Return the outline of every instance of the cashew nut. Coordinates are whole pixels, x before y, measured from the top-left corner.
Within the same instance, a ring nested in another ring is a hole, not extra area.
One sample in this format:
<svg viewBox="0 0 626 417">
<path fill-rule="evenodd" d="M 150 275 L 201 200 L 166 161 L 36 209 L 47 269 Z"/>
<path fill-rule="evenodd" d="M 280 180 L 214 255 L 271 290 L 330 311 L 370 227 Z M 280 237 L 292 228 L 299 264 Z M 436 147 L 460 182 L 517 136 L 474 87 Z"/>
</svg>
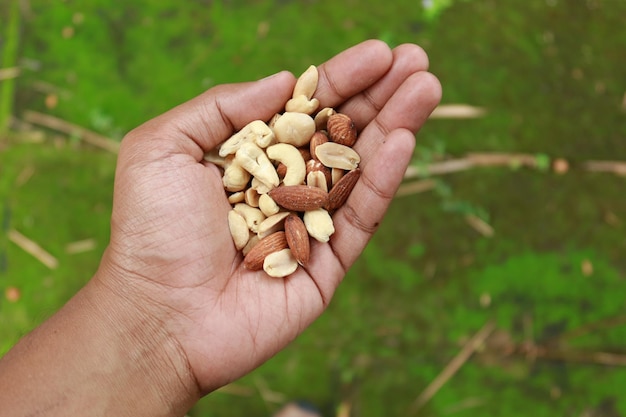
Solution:
<svg viewBox="0 0 626 417">
<path fill-rule="evenodd" d="M 280 208 L 276 202 L 267 194 L 260 194 L 259 201 L 259 207 L 262 212 L 265 216 L 269 217 L 279 212 Z"/>
<path fill-rule="evenodd" d="M 315 123 L 312 117 L 304 113 L 292 112 L 284 112 L 281 116 L 275 123 L 273 128 L 277 141 L 283 143 L 288 143 L 298 147 L 302 146 L 308 143 L 315 130 Z"/>
<path fill-rule="evenodd" d="M 347 170 L 351 170 L 357 168 L 360 161 L 360 157 L 356 151 L 347 146 L 332 142 L 328 142 L 318 145 L 315 149 L 315 153 L 318 159 L 326 166 L 333 168 L 339 168 Z"/>
<path fill-rule="evenodd" d="M 245 203 L 237 203 L 233 208 L 233 210 L 240 214 L 244 218 L 247 225 L 248 229 L 254 233 L 258 233 L 258 228 L 262 221 L 266 218 L 259 208 L 252 207 Z"/>
<path fill-rule="evenodd" d="M 235 154 L 235 161 L 239 163 L 244 169 L 254 176 L 254 178 L 260 181 L 271 189 L 272 188 L 278 186 L 280 181 L 274 167 L 263 150 L 258 146 L 251 142 L 244 142 Z"/>
<path fill-rule="evenodd" d="M 261 148 L 265 148 L 275 141 L 274 131 L 261 120 L 256 120 L 251 122 L 239 131 L 233 135 L 220 146 L 219 155 L 223 157 L 227 155 L 236 153 L 244 143 L 253 142 Z"/>
<path fill-rule="evenodd" d="M 333 221 L 329 213 L 323 208 L 313 210 L 304 212 L 303 220 L 306 228 L 310 236 L 323 243 L 329 241 L 330 237 L 335 231 Z"/>
<path fill-rule="evenodd" d="M 219 167 L 225 168 L 227 164 L 227 162 L 226 158 L 219 155 L 219 148 L 214 148 L 210 151 L 205 153 L 203 157 L 204 160 L 212 163 Z"/>
<path fill-rule="evenodd" d="M 232 157 L 226 158 L 226 163 L 222 181 L 224 186 L 227 191 L 235 192 L 244 190 L 250 180 L 251 176 L 249 172 L 247 171 Z"/>
<path fill-rule="evenodd" d="M 279 278 L 287 276 L 296 271 L 298 264 L 290 249 L 287 248 L 270 254 L 265 257 L 263 265 L 264 270 L 269 276 Z"/>
<path fill-rule="evenodd" d="M 283 179 L 283 185 L 299 185 L 303 183 L 306 175 L 306 165 L 301 153 L 295 146 L 285 143 L 278 143 L 267 148 L 266 151 L 268 157 L 272 160 L 280 162 L 286 166 L 286 173 Z"/>
<path fill-rule="evenodd" d="M 234 243 L 237 250 L 240 250 L 244 248 L 248 242 L 250 237 L 250 232 L 246 221 L 242 215 L 233 209 L 228 212 L 228 223 L 231 235 Z"/>
</svg>

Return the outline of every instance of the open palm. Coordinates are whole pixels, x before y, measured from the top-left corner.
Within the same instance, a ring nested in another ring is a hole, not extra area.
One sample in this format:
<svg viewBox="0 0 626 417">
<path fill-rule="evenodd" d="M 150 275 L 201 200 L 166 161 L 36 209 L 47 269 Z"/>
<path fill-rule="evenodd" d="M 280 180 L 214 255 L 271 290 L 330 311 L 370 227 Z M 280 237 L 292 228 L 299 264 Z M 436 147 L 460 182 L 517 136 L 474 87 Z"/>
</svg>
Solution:
<svg viewBox="0 0 626 417">
<path fill-rule="evenodd" d="M 243 268 L 243 259 L 232 243 L 226 218 L 230 206 L 226 198 L 218 169 L 202 160 L 203 155 L 253 119 L 269 120 L 291 96 L 296 77 L 286 72 L 255 82 L 219 86 L 130 132 L 122 143 L 116 176 L 111 241 L 101 268 L 112 273 L 101 274 L 104 284 L 135 303 L 161 323 L 181 347 L 202 392 L 208 392 L 241 376 L 272 356 L 298 335 L 324 310 L 345 273 L 361 252 L 381 220 L 402 178 L 413 151 L 414 136 L 440 99 L 440 87 L 437 79 L 427 72 L 428 61 L 423 51 L 414 45 L 403 45 L 391 50 L 381 41 L 367 41 L 341 53 L 319 67 L 320 81 L 315 95 L 323 107 L 333 107 L 353 118 L 360 133 L 356 148 L 361 156 L 362 175 L 347 203 L 333 215 L 336 231 L 328 245 L 312 241 L 311 264 L 284 279 L 269 278 L 263 271 L 253 272 Z"/>
</svg>

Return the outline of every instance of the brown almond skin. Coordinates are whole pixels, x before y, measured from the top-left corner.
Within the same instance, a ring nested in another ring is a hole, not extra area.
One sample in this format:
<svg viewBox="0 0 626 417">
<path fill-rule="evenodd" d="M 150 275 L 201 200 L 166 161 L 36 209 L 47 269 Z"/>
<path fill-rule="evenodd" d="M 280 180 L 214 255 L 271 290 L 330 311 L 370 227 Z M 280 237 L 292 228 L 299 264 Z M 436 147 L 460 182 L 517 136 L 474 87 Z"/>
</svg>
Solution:
<svg viewBox="0 0 626 417">
<path fill-rule="evenodd" d="M 268 194 L 279 206 L 291 211 L 308 211 L 323 207 L 328 204 L 328 193 L 320 188 L 304 185 L 293 185 L 289 186 L 280 186 L 271 190 Z"/>
<path fill-rule="evenodd" d="M 329 201 L 327 207 L 326 207 L 329 212 L 337 209 L 343 205 L 346 201 L 360 177 L 361 171 L 359 167 L 348 172 L 333 186 L 329 192 Z"/>
<path fill-rule="evenodd" d="M 305 266 L 309 263 L 310 251 L 309 235 L 305 225 L 301 218 L 292 212 L 285 220 L 285 224 L 284 224 L 287 243 L 292 253 L 300 265 Z"/>
<path fill-rule="evenodd" d="M 332 173 L 331 169 L 325 166 L 319 161 L 314 159 L 310 159 L 306 164 L 306 170 L 307 174 L 312 171 L 319 171 L 323 172 L 326 178 L 326 183 L 330 186 L 332 182 Z"/>
<path fill-rule="evenodd" d="M 284 231 L 278 231 L 260 240 L 247 254 L 244 259 L 244 267 L 247 269 L 257 271 L 255 270 L 262 270 L 265 257 L 269 254 L 284 249 L 288 247 L 286 236 Z"/>
<path fill-rule="evenodd" d="M 329 117 L 327 124 L 327 128 L 330 139 L 334 142 L 347 146 L 352 147 L 355 143 L 357 139 L 357 132 L 355 124 L 349 116 L 341 113 L 337 113 Z"/>
<path fill-rule="evenodd" d="M 317 160 L 317 157 L 315 153 L 315 148 L 319 145 L 323 143 L 325 143 L 329 141 L 327 134 L 322 131 L 317 130 L 314 134 L 311 139 L 309 144 L 309 148 L 311 157 L 315 160 Z"/>
</svg>

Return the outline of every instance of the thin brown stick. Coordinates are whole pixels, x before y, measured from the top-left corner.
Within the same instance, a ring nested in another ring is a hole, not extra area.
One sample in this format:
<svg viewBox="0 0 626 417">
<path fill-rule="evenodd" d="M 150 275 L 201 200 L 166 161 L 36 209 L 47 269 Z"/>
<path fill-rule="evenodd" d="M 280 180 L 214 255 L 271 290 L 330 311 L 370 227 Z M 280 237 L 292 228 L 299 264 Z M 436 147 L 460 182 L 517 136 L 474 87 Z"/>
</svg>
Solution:
<svg viewBox="0 0 626 417">
<path fill-rule="evenodd" d="M 14 229 L 9 229 L 8 234 L 9 240 L 34 257 L 50 269 L 54 269 L 58 267 L 58 262 L 56 258 L 46 251 L 38 244 Z"/>
<path fill-rule="evenodd" d="M 423 180 L 418 180 L 406 183 L 400 185 L 394 197 L 400 197 L 408 195 L 416 194 L 432 190 L 436 187 L 436 181 L 429 179 Z"/>
<path fill-rule="evenodd" d="M 615 174 L 621 176 L 626 176 L 626 162 L 620 161 L 596 161 L 592 160 L 586 162 L 584 166 L 586 170 L 593 172 L 606 172 Z"/>
<path fill-rule="evenodd" d="M 10 67 L 8 68 L 0 68 L 0 81 L 16 78 L 20 75 L 20 68 L 18 67 Z"/>
<path fill-rule="evenodd" d="M 405 178 L 413 178 L 425 175 L 440 175 L 464 171 L 473 168 L 473 163 L 466 159 L 452 159 L 433 163 L 432 163 L 422 168 L 414 166 L 409 166 L 405 172 Z"/>
<path fill-rule="evenodd" d="M 484 342 L 495 328 L 494 322 L 489 321 L 467 342 L 461 350 L 448 364 L 442 371 L 423 391 L 412 404 L 409 410 L 409 414 L 415 414 L 441 389 L 450 378 L 456 374 L 461 367 Z"/>
<path fill-rule="evenodd" d="M 116 141 L 82 127 L 53 116 L 33 111 L 26 111 L 23 116 L 24 120 L 31 123 L 64 133 L 68 135 L 77 135 L 85 142 L 113 153 L 118 153 L 120 144 Z"/>
<path fill-rule="evenodd" d="M 469 226 L 485 237 L 493 237 L 495 232 L 492 226 L 477 216 L 472 214 L 465 215 L 465 219 Z"/>
<path fill-rule="evenodd" d="M 443 104 L 436 107 L 434 111 L 431 113 L 430 118 L 437 119 L 470 119 L 482 117 L 488 112 L 483 108 L 465 104 Z"/>
</svg>

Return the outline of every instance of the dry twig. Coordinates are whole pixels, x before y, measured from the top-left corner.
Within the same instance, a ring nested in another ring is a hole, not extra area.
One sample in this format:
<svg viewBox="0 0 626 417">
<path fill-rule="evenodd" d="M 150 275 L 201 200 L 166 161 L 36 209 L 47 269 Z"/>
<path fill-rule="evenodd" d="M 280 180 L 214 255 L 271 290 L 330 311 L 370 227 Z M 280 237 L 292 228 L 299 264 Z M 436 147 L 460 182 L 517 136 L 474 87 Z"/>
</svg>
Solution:
<svg viewBox="0 0 626 417">
<path fill-rule="evenodd" d="M 77 125 L 68 122 L 59 118 L 45 114 L 33 111 L 26 111 L 23 117 L 28 122 L 54 130 L 69 135 L 77 135 L 87 143 L 113 153 L 118 153 L 120 144 L 116 141 Z"/>
<path fill-rule="evenodd" d="M 9 240 L 34 257 L 50 269 L 54 269 L 58 267 L 58 262 L 56 258 L 42 248 L 39 244 L 21 234 L 21 233 L 14 229 L 9 229 L 8 234 Z"/>
<path fill-rule="evenodd" d="M 439 119 L 465 119 L 478 118 L 484 116 L 487 112 L 484 108 L 463 104 L 443 104 L 445 105 L 440 105 L 431 113 L 430 118 Z"/>
<path fill-rule="evenodd" d="M 0 68 L 0 81 L 5 80 L 12 79 L 18 77 L 20 73 L 20 68 L 16 67 L 10 67 L 8 68 Z"/>
<path fill-rule="evenodd" d="M 442 371 L 424 390 L 413 403 L 409 409 L 409 414 L 415 414 L 441 389 L 450 378 L 456 374 L 461 367 L 484 342 L 495 328 L 494 322 L 489 321 L 469 340 L 461 350 L 448 364 Z"/>
</svg>

